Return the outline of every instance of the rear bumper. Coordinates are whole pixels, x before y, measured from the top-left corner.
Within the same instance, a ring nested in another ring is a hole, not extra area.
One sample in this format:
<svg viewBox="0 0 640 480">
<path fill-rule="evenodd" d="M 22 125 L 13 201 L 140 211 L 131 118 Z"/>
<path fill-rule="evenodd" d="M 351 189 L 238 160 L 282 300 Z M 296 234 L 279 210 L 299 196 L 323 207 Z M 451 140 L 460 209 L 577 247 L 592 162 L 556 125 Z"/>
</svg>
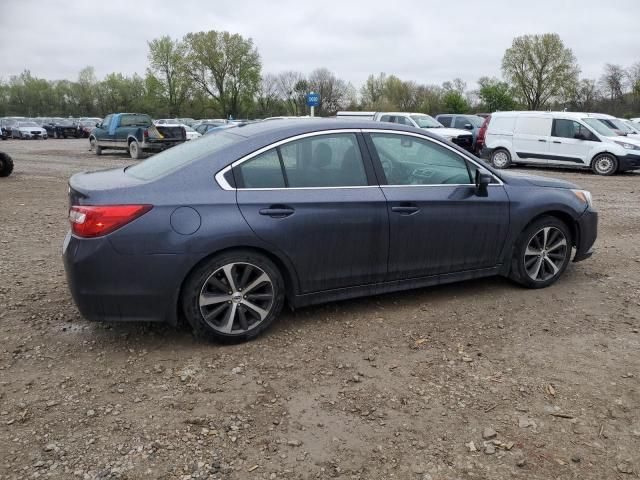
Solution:
<svg viewBox="0 0 640 480">
<path fill-rule="evenodd" d="M 81 239 L 68 233 L 63 244 L 63 258 L 67 281 L 73 299 L 81 314 L 90 321 L 161 321 L 173 324 L 177 323 L 177 305 L 180 286 L 188 271 L 187 255 L 123 255 L 116 252 L 107 238 Z"/>
<path fill-rule="evenodd" d="M 640 154 L 626 154 L 628 155 L 618 157 L 619 165 L 619 171 L 626 171 L 640 169 Z"/>
<path fill-rule="evenodd" d="M 163 140 L 159 141 L 147 140 L 139 145 L 143 151 L 161 151 L 167 149 L 185 142 L 186 139 L 182 140 Z"/>
<path fill-rule="evenodd" d="M 589 258 L 593 253 L 593 245 L 597 237 L 598 219 L 598 213 L 590 209 L 587 209 L 578 220 L 577 224 L 578 228 L 578 237 L 576 241 L 576 252 L 573 261 L 576 262 Z"/>
</svg>

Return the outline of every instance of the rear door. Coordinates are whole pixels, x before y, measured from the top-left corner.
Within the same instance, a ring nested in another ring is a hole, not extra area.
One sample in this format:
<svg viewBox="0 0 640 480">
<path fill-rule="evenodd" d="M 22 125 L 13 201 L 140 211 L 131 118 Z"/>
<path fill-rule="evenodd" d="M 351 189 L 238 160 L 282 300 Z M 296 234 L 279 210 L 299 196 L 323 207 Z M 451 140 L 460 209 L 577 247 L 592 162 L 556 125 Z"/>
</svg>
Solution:
<svg viewBox="0 0 640 480">
<path fill-rule="evenodd" d="M 288 257 L 296 269 L 302 294 L 383 281 L 386 274 L 389 237 L 388 217 L 385 198 L 376 182 L 370 160 L 359 131 L 345 130 L 305 135 L 259 151 L 233 168 L 237 188 L 237 201 L 243 215 L 257 236 Z"/>
<path fill-rule="evenodd" d="M 517 156 L 528 163 L 546 164 L 548 162 L 549 148 L 549 142 L 552 124 L 552 119 L 549 117 L 525 116 L 517 116 L 515 124 L 515 128 L 513 138 L 513 147 Z"/>
<path fill-rule="evenodd" d="M 495 267 L 506 238 L 509 222 L 509 202 L 504 188 L 498 180 L 488 188 L 487 197 L 477 196 L 474 181 L 477 165 L 453 149 L 428 138 L 403 132 L 370 130 L 367 134 L 367 141 L 381 182 L 384 194 L 388 201 L 390 229 L 389 264 L 388 280 L 418 277 Z"/>
<path fill-rule="evenodd" d="M 558 165 L 589 165 L 589 153 L 593 147 L 594 143 L 600 140 L 588 129 L 583 125 L 576 121 L 567 119 L 553 119 L 552 133 L 550 141 L 549 162 Z"/>
</svg>

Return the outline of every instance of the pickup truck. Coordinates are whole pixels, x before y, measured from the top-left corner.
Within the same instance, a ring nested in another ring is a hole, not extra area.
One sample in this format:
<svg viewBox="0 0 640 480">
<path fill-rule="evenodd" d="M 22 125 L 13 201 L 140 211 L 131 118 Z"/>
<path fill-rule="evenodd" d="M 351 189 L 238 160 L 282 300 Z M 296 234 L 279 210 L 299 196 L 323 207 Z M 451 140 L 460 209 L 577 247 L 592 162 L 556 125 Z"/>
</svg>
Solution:
<svg viewBox="0 0 640 480">
<path fill-rule="evenodd" d="M 432 133 L 452 142 L 457 145 L 471 152 L 473 144 L 473 136 L 470 131 L 452 128 L 447 128 L 431 116 L 421 113 L 397 112 L 361 112 L 339 111 L 336 116 L 339 118 L 345 118 L 367 120 L 396 123 L 411 126 L 416 128 L 427 129 Z"/>
<path fill-rule="evenodd" d="M 140 159 L 144 153 L 156 153 L 186 141 L 187 137 L 183 126 L 172 126 L 154 125 L 149 115 L 136 113 L 114 113 L 106 116 L 101 123 L 96 124 L 96 128 L 92 130 L 89 137 L 90 149 L 97 155 L 101 155 L 105 149 L 127 150 L 132 159 Z"/>
</svg>

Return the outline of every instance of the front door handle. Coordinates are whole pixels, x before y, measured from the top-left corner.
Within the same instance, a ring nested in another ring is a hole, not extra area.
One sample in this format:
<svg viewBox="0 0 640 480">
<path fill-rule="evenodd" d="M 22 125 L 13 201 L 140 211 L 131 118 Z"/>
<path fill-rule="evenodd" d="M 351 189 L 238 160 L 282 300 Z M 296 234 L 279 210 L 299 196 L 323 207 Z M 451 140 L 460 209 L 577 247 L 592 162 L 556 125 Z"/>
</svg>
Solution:
<svg viewBox="0 0 640 480">
<path fill-rule="evenodd" d="M 543 139 L 538 139 L 539 142 L 544 142 L 545 144 L 547 140 Z"/>
<path fill-rule="evenodd" d="M 554 144 L 560 144 L 563 142 L 559 141 L 553 141 Z"/>
<path fill-rule="evenodd" d="M 398 213 L 402 215 L 411 215 L 418 212 L 420 210 L 418 206 L 412 205 L 406 204 L 408 205 L 393 206 L 391 209 L 392 212 Z"/>
<path fill-rule="evenodd" d="M 280 205 L 273 205 L 268 208 L 264 208 L 259 210 L 260 215 L 269 216 L 273 218 L 282 218 L 290 216 L 294 213 L 294 209 L 286 206 Z"/>
</svg>

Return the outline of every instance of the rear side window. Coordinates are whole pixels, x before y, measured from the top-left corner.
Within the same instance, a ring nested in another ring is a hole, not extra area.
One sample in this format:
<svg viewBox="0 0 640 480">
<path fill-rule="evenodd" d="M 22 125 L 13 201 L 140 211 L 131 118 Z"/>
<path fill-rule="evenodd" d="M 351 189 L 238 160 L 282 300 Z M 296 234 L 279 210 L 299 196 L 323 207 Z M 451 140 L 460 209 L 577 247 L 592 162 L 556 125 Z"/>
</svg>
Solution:
<svg viewBox="0 0 640 480">
<path fill-rule="evenodd" d="M 515 133 L 528 135 L 549 136 L 551 132 L 552 118 L 530 117 L 522 116 L 517 119 Z"/>
<path fill-rule="evenodd" d="M 394 118 L 392 116 L 388 115 L 382 115 L 380 119 L 381 122 L 393 122 L 394 120 Z"/>
<path fill-rule="evenodd" d="M 371 138 L 386 178 L 389 185 L 432 185 L 455 184 L 468 184 L 473 183 L 465 160 L 458 154 L 444 147 L 425 139 L 405 135 L 372 133 Z"/>
<path fill-rule="evenodd" d="M 364 166 L 355 133 L 313 136 L 281 145 L 280 150 L 289 187 L 325 187 L 348 186 L 364 186 L 368 184 Z"/>
<path fill-rule="evenodd" d="M 445 116 L 439 116 L 435 119 L 438 121 L 443 125 L 446 127 L 451 127 L 452 117 L 450 116 Z"/>
<path fill-rule="evenodd" d="M 246 188 L 285 188 L 285 181 L 283 171 L 277 150 L 274 148 L 255 157 L 241 164 L 237 170 L 239 178 L 239 184 Z"/>
</svg>

